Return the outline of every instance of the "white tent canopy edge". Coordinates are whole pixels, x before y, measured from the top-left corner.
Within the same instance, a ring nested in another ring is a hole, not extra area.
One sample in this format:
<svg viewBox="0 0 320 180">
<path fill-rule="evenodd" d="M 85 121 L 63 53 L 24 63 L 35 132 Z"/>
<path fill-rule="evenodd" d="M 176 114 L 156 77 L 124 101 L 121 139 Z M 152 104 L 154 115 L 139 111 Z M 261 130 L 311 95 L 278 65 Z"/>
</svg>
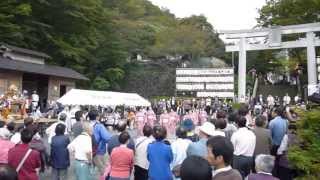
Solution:
<svg viewBox="0 0 320 180">
<path fill-rule="evenodd" d="M 82 105 L 103 106 L 115 106 L 119 105 L 132 106 L 144 106 L 146 107 L 151 106 L 151 103 L 147 100 L 139 95 L 135 93 L 126 93 L 107 91 L 98 91 L 88 90 L 76 89 L 72 89 L 59 99 L 57 101 L 62 104 L 65 105 Z"/>
</svg>

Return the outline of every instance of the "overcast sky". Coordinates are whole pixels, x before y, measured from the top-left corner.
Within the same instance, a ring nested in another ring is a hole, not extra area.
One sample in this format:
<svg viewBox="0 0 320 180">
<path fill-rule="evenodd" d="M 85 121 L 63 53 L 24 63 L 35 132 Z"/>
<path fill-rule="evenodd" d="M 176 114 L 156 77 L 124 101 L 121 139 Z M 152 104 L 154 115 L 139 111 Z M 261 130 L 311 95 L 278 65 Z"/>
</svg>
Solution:
<svg viewBox="0 0 320 180">
<path fill-rule="evenodd" d="M 258 17 L 258 8 L 260 8 L 265 4 L 265 0 L 149 0 L 154 4 L 168 9 L 178 17 L 187 17 L 191 15 L 198 15 L 202 14 L 206 16 L 209 22 L 213 25 L 216 30 L 227 30 L 248 29 L 253 28 L 256 24 L 256 17 Z"/>
</svg>

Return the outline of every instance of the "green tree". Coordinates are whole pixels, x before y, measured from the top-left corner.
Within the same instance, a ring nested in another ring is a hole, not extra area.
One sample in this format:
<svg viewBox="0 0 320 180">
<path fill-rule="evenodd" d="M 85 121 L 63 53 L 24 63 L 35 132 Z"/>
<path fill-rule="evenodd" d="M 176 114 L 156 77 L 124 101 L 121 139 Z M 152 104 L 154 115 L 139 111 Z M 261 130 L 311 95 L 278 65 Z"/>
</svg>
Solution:
<svg viewBox="0 0 320 180">
<path fill-rule="evenodd" d="M 301 119 L 297 123 L 297 136 L 299 143 L 292 146 L 289 150 L 289 161 L 293 164 L 295 168 L 301 171 L 302 176 L 297 179 L 315 180 L 319 179 L 320 174 L 319 172 L 320 166 L 320 162 L 318 157 L 320 156 L 320 123 L 319 119 L 320 113 L 320 109 L 314 109 L 307 112 L 300 112 Z"/>
<path fill-rule="evenodd" d="M 12 44 L 18 45 L 23 44 L 24 35 L 22 31 L 21 27 L 19 24 L 15 23 L 15 18 L 20 17 L 30 16 L 32 10 L 31 9 L 31 5 L 27 3 L 18 3 L 14 0 L 4 0 L 0 2 L 0 37 L 1 41 L 6 42 L 12 42 Z"/>
<path fill-rule="evenodd" d="M 305 0 L 301 1 L 291 0 L 268 0 L 264 6 L 259 10 L 259 17 L 257 18 L 258 26 L 267 27 L 271 25 L 289 25 L 310 23 L 319 22 L 320 18 L 320 0 Z M 302 79 L 305 79 L 307 67 L 306 62 L 306 53 L 305 48 L 300 48 L 296 49 L 290 49 L 289 52 L 290 59 L 289 60 L 289 64 L 277 63 L 283 65 L 289 66 L 291 73 L 295 74 L 295 67 L 298 65 L 302 66 L 304 71 Z M 294 34 L 292 35 L 284 35 L 282 38 L 283 41 L 296 40 L 300 38 L 304 38 L 305 36 L 298 34 Z M 319 53 L 320 49 L 316 48 L 317 53 Z M 302 84 L 306 83 L 305 80 Z"/>
<path fill-rule="evenodd" d="M 308 23 L 318 22 L 320 19 L 320 0 L 305 0 L 301 1 L 293 0 L 268 0 L 264 6 L 259 10 L 260 17 L 257 19 L 260 26 L 279 25 L 288 25 Z"/>
</svg>

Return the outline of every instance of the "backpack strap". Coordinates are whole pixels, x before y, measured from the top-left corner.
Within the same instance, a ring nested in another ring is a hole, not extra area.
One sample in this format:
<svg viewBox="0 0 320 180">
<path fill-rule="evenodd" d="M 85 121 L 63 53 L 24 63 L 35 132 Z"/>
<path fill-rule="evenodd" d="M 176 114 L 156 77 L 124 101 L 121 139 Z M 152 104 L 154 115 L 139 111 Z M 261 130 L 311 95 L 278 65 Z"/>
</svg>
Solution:
<svg viewBox="0 0 320 180">
<path fill-rule="evenodd" d="M 28 157 L 31 153 L 32 151 L 32 149 L 28 149 L 28 150 L 25 155 L 24 155 L 22 159 L 18 165 L 16 169 L 16 171 L 18 174 L 20 170 Z"/>
<path fill-rule="evenodd" d="M 136 150 L 142 143 L 148 139 L 147 136 L 146 138 L 140 141 L 135 147 Z"/>
</svg>

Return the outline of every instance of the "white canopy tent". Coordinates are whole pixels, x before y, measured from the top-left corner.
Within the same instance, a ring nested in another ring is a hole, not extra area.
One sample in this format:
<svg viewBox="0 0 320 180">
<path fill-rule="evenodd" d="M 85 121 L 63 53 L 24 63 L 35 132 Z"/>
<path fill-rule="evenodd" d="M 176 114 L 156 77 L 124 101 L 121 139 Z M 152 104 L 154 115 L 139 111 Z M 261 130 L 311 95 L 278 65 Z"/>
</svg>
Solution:
<svg viewBox="0 0 320 180">
<path fill-rule="evenodd" d="M 147 100 L 139 95 L 135 93 L 122 93 L 120 92 L 102 91 L 83 90 L 79 89 L 72 89 L 59 99 L 58 98 L 58 102 L 64 105 L 82 105 L 103 106 L 115 106 L 119 105 L 132 106 L 151 106 L 151 103 Z"/>
</svg>

